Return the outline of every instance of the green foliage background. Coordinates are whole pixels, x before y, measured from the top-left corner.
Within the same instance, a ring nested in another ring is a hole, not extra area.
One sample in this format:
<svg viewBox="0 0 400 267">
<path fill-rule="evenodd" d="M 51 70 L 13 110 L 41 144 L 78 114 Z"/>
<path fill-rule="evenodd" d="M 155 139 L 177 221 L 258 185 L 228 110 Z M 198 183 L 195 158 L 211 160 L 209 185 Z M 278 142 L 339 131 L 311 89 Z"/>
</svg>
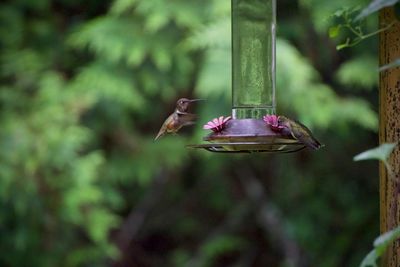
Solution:
<svg viewBox="0 0 400 267">
<path fill-rule="evenodd" d="M 230 0 L 116 0 L 112 1 L 40 0 L 10 0 L 0 3 L 0 108 L 0 266 L 300 266 L 334 267 L 339 266 L 357 266 L 369 248 L 369 244 L 378 233 L 378 187 L 376 162 L 353 164 L 352 156 L 377 144 L 377 39 L 371 38 L 348 50 L 337 52 L 327 33 L 335 11 L 346 6 L 365 5 L 368 1 L 278 0 L 277 87 L 278 112 L 298 119 L 310 127 L 326 147 L 317 152 L 306 151 L 288 155 L 217 155 L 185 148 L 185 144 L 198 142 L 205 133 L 200 126 L 213 117 L 230 114 Z M 196 112 L 200 114 L 199 125 L 184 130 L 180 136 L 168 136 L 154 143 L 154 137 L 166 116 L 173 110 L 176 99 L 183 96 L 207 98 L 207 101 L 196 106 Z M 370 16 L 364 26 L 375 31 L 377 17 Z M 250 183 L 256 190 L 248 190 Z"/>
</svg>

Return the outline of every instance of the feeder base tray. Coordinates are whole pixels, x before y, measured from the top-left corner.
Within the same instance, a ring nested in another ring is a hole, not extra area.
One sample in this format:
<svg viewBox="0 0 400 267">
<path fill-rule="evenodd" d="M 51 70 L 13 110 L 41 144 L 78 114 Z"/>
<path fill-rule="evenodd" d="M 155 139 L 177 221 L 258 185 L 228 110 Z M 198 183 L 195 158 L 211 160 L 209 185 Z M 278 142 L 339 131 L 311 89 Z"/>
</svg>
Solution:
<svg viewBox="0 0 400 267">
<path fill-rule="evenodd" d="M 211 152 L 226 153 L 255 153 L 259 152 L 268 153 L 290 153 L 299 151 L 305 148 L 304 144 L 296 143 L 272 143 L 250 142 L 225 142 L 223 143 L 213 143 L 207 144 L 189 145 L 186 147 L 193 148 L 201 148 Z"/>
<path fill-rule="evenodd" d="M 212 152 L 229 153 L 253 153 L 257 152 L 274 153 L 289 153 L 298 151 L 305 148 L 304 144 L 301 143 L 294 139 L 290 136 L 282 135 L 270 129 L 263 120 L 257 119 L 233 119 L 226 122 L 225 128 L 220 132 L 216 133 L 212 133 L 205 137 L 204 140 L 211 142 L 206 144 L 188 145 L 191 148 L 201 148 Z"/>
</svg>

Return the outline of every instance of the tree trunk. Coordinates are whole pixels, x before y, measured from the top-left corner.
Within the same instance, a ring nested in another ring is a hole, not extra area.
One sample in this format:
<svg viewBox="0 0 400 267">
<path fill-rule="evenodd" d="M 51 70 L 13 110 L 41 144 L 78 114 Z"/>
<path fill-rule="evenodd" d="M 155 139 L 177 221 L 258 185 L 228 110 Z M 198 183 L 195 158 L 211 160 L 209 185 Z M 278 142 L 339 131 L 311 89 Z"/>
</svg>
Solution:
<svg viewBox="0 0 400 267">
<path fill-rule="evenodd" d="M 399 142 L 400 138 L 400 67 L 396 67 L 387 70 L 380 73 L 379 118 L 380 118 L 379 137 L 380 143 L 395 142 Z M 389 177 L 389 173 L 385 168 L 384 164 L 380 163 L 380 227 L 381 233 L 388 231 L 400 225 L 400 182 L 400 149 L 397 147 L 390 157 L 389 162 L 393 170 L 393 177 Z M 387 30 L 380 33 L 380 64 L 381 66 L 389 63 L 400 57 L 400 21 L 396 19 L 393 7 L 381 9 L 379 17 L 381 28 L 397 20 L 395 24 Z M 382 266 L 387 267 L 400 267 L 400 239 L 390 245 L 386 253 L 382 258 Z"/>
</svg>

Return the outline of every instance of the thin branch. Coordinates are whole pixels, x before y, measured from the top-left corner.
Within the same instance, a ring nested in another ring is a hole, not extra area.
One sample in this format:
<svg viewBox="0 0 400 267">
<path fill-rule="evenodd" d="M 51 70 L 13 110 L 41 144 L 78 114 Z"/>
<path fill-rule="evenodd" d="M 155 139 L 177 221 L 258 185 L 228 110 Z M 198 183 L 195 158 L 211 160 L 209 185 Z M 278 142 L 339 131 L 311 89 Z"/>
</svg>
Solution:
<svg viewBox="0 0 400 267">
<path fill-rule="evenodd" d="M 395 21 L 383 28 L 381 28 L 375 31 L 364 35 L 365 34 L 362 34 L 361 30 L 357 31 L 350 23 L 343 24 L 342 27 L 344 27 L 348 29 L 352 32 L 357 36 L 353 41 L 349 41 L 349 39 L 346 40 L 346 43 L 339 45 L 342 48 L 348 47 L 352 47 L 356 45 L 362 41 L 366 39 L 376 35 L 384 31 L 385 31 L 391 27 L 397 22 Z"/>
</svg>

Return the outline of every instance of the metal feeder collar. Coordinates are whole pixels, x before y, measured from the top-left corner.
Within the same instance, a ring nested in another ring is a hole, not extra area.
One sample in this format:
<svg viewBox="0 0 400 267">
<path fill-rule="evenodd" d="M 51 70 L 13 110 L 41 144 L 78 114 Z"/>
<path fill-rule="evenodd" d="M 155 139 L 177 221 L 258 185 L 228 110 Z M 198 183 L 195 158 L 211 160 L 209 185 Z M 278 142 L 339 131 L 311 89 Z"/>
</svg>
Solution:
<svg viewBox="0 0 400 267">
<path fill-rule="evenodd" d="M 231 0 L 232 12 L 232 120 L 227 122 L 224 129 L 218 133 L 211 133 L 203 139 L 211 143 L 196 145 L 188 145 L 193 148 L 202 148 L 212 152 L 236 153 L 245 152 L 256 152 L 285 153 L 298 151 L 304 148 L 303 144 L 292 138 L 272 131 L 261 118 L 266 114 L 275 114 L 275 52 L 276 0 Z"/>
</svg>

